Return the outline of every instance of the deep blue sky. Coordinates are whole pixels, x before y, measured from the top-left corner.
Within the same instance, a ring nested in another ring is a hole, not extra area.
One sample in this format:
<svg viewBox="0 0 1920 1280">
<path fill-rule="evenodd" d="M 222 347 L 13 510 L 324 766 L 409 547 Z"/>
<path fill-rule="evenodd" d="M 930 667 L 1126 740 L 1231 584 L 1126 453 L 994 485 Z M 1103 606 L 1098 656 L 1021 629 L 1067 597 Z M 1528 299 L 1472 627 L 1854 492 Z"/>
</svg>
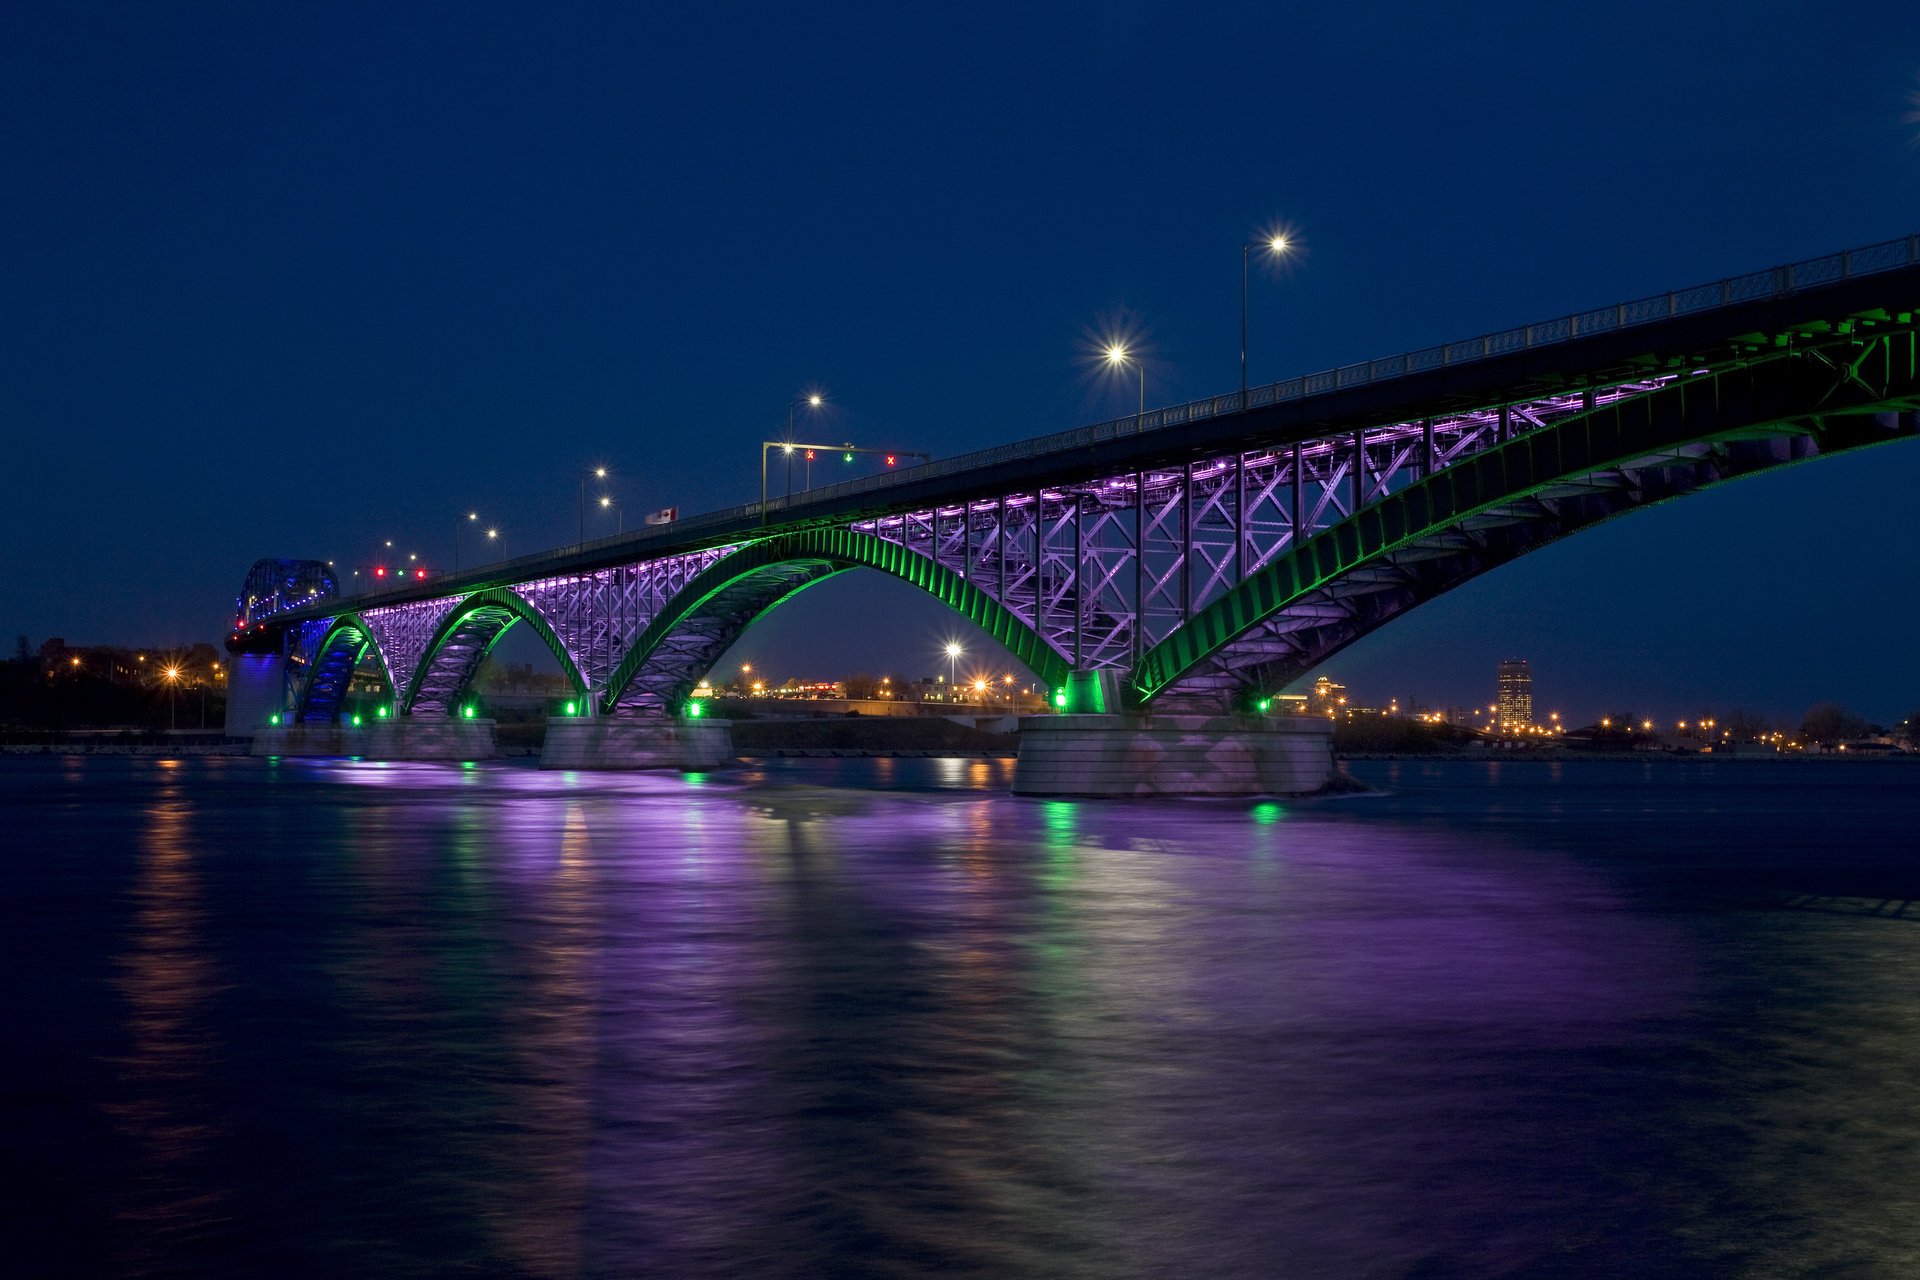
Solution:
<svg viewBox="0 0 1920 1280">
<path fill-rule="evenodd" d="M 15 5 L 0 28 L 0 408 L 7 479 L 0 533 L 0 635 L 150 643 L 217 636 L 240 576 L 262 554 L 366 560 L 387 536 L 443 566 L 457 515 L 476 507 L 523 553 L 573 537 L 577 473 L 605 460 L 630 515 L 671 503 L 695 512 L 755 496 L 758 440 L 776 433 L 791 395 L 816 384 L 833 398 L 827 433 L 949 454 L 1126 412 L 1132 391 L 1092 376 L 1083 358 L 1090 330 L 1132 321 L 1148 338 L 1150 401 L 1175 401 L 1237 385 L 1238 244 L 1276 219 L 1296 227 L 1306 251 L 1291 273 L 1255 283 L 1253 377 L 1266 381 L 1920 230 L 1920 11 L 1909 0 L 1851 5 L 1842 21 L 1800 3 L 1226 6 L 1188 2 L 1003 7 L 324 5 Z M 1616 522 L 1461 589 L 1339 656 L 1329 669 L 1365 696 L 1485 702 L 1499 657 L 1531 657 L 1542 702 L 1583 718 L 1611 706 L 1675 713 L 1740 703 L 1792 714 L 1829 696 L 1884 718 L 1920 708 L 1910 495 L 1920 480 L 1920 447 L 1900 446 L 1756 480 Z M 851 577 L 815 590 L 753 632 L 734 654 L 781 673 L 932 672 L 950 622 L 906 587 Z"/>
</svg>

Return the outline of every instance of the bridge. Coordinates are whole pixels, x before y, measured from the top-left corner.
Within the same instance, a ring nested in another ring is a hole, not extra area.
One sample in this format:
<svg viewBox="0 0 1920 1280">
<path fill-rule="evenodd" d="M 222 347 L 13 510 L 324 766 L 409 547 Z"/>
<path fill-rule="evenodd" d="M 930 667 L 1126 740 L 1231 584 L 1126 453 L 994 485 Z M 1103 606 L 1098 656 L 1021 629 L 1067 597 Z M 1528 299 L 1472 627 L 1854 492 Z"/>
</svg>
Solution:
<svg viewBox="0 0 1920 1280">
<path fill-rule="evenodd" d="M 469 689 L 487 649 L 518 623 L 542 638 L 572 686 L 573 723 L 550 724 L 548 756 L 576 766 L 699 762 L 726 750 L 719 726 L 697 724 L 688 700 L 696 684 L 748 627 L 805 588 L 859 568 L 909 581 L 981 627 L 1050 688 L 1059 716 L 1028 722 L 1016 790 L 1208 789 L 1205 774 L 1253 772 L 1225 789 L 1265 789 L 1326 752 L 1260 709 L 1269 694 L 1405 611 L 1538 548 L 1625 513 L 1785 465 L 1915 436 L 1920 395 L 1920 236 L 1913 236 L 1137 415 L 479 567 L 468 573 L 342 595 L 323 563 L 263 560 L 247 581 L 227 645 L 237 656 L 229 729 L 292 751 L 300 733 L 340 736 L 355 675 L 382 688 L 376 713 L 389 736 L 444 737 L 473 713 Z M 1101 783 L 1093 774 L 1139 771 L 1146 756 L 1171 783 Z"/>
</svg>

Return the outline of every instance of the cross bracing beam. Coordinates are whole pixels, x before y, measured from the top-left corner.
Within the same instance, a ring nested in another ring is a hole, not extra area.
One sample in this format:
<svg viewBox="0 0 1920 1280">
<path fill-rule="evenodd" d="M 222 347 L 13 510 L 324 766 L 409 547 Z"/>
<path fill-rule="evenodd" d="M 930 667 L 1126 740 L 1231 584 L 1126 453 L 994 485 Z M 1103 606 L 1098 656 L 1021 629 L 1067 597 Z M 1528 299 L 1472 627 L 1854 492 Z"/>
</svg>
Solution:
<svg viewBox="0 0 1920 1280">
<path fill-rule="evenodd" d="M 944 564 L 877 537 L 853 530 L 801 530 L 751 542 L 688 582 L 634 639 L 599 700 L 602 713 L 673 711 L 686 699 L 699 679 L 748 626 L 797 593 L 841 571 L 862 567 L 877 569 L 919 586 L 979 626 L 1049 685 L 1064 682 L 1072 660 L 978 586 Z"/>
</svg>

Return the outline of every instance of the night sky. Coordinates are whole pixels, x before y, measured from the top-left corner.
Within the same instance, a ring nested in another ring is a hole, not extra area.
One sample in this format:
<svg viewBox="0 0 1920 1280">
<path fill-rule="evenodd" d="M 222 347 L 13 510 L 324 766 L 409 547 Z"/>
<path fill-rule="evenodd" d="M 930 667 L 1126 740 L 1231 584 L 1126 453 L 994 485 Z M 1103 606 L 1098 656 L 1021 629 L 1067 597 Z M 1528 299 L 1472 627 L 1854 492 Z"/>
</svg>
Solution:
<svg viewBox="0 0 1920 1280">
<path fill-rule="evenodd" d="M 521 554 L 575 538 L 579 474 L 604 462 L 629 520 L 670 503 L 689 514 L 755 498 L 759 440 L 782 434 L 789 399 L 815 386 L 830 398 L 820 435 L 948 455 L 1130 412 L 1135 392 L 1086 359 L 1093 335 L 1124 328 L 1145 343 L 1150 404 L 1237 387 L 1239 244 L 1276 223 L 1294 229 L 1305 252 L 1253 284 L 1252 378 L 1268 381 L 1920 231 L 1920 6 L 1890 0 L 1829 12 L 1801 3 L 1225 6 L 1188 2 L 1037 6 L 14 5 L 0 28 L 0 408 L 7 482 L 0 524 L 0 639 L 153 643 L 217 638 L 247 565 L 268 554 L 371 563 L 384 539 L 446 568 L 456 520 L 475 509 Z M 1682 713 L 1738 705 L 1794 715 L 1828 697 L 1886 721 L 1920 708 L 1912 503 L 1920 446 L 1902 445 L 1766 476 L 1615 522 L 1470 584 L 1339 655 L 1327 669 L 1366 699 L 1487 702 L 1500 657 L 1530 657 L 1542 711 Z M 752 632 L 730 657 L 781 674 L 935 673 L 940 642 L 967 629 L 907 586 L 853 574 L 810 592 Z"/>
</svg>

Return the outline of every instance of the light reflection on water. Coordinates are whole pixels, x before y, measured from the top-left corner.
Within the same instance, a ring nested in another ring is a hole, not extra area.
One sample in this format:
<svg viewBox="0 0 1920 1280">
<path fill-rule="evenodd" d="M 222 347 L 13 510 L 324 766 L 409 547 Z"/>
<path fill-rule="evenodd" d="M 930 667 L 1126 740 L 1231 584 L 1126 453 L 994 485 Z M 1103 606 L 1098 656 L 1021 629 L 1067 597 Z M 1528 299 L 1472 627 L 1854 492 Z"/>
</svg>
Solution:
<svg viewBox="0 0 1920 1280">
<path fill-rule="evenodd" d="M 4 1067 L 18 1166 L 39 1176 L 31 1243 L 80 1273 L 749 1274 L 1233 1275 L 1912 1273 L 1920 1108 L 1903 1083 L 1919 1050 L 1920 921 L 1851 907 L 1920 888 L 1904 851 L 1920 807 L 1900 766 L 1777 771 L 1368 765 L 1391 795 L 1326 801 L 1106 803 L 1009 797 L 1007 761 L 790 762 L 688 778 L 398 764 L 104 759 L 9 763 L 0 783 L 21 852 L 2 861 L 7 959 L 39 980 L 7 996 L 26 1045 Z"/>
</svg>

